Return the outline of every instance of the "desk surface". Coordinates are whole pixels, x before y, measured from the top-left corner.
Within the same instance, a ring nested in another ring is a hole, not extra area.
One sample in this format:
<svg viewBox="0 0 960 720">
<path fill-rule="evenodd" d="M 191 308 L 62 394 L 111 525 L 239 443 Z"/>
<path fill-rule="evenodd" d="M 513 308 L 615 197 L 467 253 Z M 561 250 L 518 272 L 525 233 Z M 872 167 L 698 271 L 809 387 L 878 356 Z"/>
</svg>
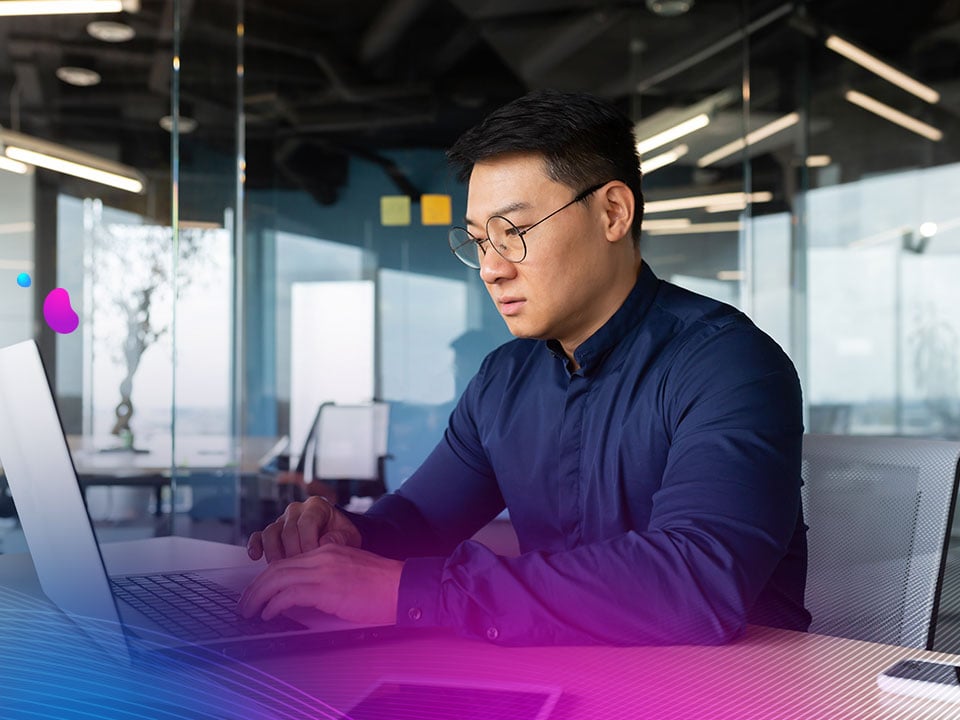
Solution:
<svg viewBox="0 0 960 720">
<path fill-rule="evenodd" d="M 105 448 L 115 447 L 116 438 L 97 438 L 70 436 L 68 442 L 79 475 L 120 475 L 171 474 L 171 437 L 159 436 L 136 442 L 137 446 L 146 451 L 137 453 L 125 451 L 101 452 Z M 234 470 L 244 473 L 257 472 L 264 458 L 279 441 L 274 437 L 247 437 L 217 436 L 176 437 L 177 468 L 182 471 L 201 470 Z"/>
<path fill-rule="evenodd" d="M 551 720 L 667 718 L 761 718 L 888 719 L 960 717 L 960 706 L 897 696 L 880 691 L 874 679 L 880 671 L 904 657 L 960 662 L 959 656 L 752 626 L 741 640 L 723 647 L 602 647 L 508 648 L 446 635 L 429 635 L 301 654 L 275 656 L 252 662 L 252 671 L 276 681 L 277 692 L 288 693 L 302 705 L 305 693 L 317 699 L 316 708 L 347 709 L 380 679 L 399 676 L 448 681 L 501 681 L 561 686 L 563 693 Z M 213 552 L 226 564 L 238 564 L 246 559 L 242 548 L 182 538 L 160 538 L 104 545 L 104 557 L 113 572 L 172 569 L 173 558 L 194 557 L 192 568 L 208 564 Z M 28 555 L 0 556 L 0 585 L 37 597 L 40 591 Z"/>
</svg>

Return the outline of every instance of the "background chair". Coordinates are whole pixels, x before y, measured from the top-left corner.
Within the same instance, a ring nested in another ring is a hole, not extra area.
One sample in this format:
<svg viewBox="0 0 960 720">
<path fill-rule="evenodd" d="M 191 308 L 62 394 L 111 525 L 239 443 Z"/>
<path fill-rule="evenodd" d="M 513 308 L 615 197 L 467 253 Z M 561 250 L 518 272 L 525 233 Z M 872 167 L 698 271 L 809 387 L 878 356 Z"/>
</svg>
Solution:
<svg viewBox="0 0 960 720">
<path fill-rule="evenodd" d="M 938 606 L 960 470 L 960 443 L 913 438 L 806 435 L 803 450 L 803 502 L 808 531 L 809 561 L 805 604 L 813 616 L 811 632 L 932 650 Z"/>
<path fill-rule="evenodd" d="M 385 463 L 388 458 L 387 445 L 390 405 L 384 402 L 372 402 L 363 404 L 347 405 L 324 403 L 318 408 L 296 468 L 307 485 L 315 479 L 336 488 L 337 503 L 346 504 L 353 495 L 378 496 L 386 493 Z"/>
</svg>

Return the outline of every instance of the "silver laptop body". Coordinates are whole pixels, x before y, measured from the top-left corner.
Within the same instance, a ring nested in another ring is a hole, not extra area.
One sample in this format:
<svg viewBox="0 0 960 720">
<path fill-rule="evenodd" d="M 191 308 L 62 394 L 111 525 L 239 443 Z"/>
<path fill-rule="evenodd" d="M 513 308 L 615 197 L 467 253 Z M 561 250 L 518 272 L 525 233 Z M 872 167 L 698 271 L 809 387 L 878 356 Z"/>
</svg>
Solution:
<svg viewBox="0 0 960 720">
<path fill-rule="evenodd" d="M 136 587 L 138 575 L 109 576 L 87 508 L 58 413 L 35 341 L 31 340 L 0 349 L 0 458 L 41 587 L 50 601 L 82 626 L 97 627 L 95 640 L 113 654 L 129 656 L 130 651 L 200 647 L 234 657 L 251 657 L 271 652 L 306 649 L 383 637 L 393 626 L 361 626 L 306 607 L 289 612 L 283 630 L 270 625 L 253 629 L 246 627 L 234 636 L 196 637 L 210 632 L 172 634 L 170 629 L 150 618 L 153 612 L 136 610 L 137 600 L 125 602 L 122 587 Z M 238 594 L 266 565 L 252 562 L 236 567 L 186 571 L 206 585 L 212 584 Z M 116 627 L 116 633 L 103 632 L 104 627 Z M 165 571 L 166 576 L 183 574 Z"/>
</svg>

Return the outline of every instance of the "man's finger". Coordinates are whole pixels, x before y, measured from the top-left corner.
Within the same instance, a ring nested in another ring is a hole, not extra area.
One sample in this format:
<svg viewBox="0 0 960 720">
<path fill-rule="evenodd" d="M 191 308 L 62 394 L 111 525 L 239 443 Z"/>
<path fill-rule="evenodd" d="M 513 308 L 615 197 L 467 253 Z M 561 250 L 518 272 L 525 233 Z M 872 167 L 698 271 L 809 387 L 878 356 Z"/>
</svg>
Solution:
<svg viewBox="0 0 960 720">
<path fill-rule="evenodd" d="M 268 563 L 272 563 L 284 557 L 282 540 L 281 539 L 281 526 L 278 520 L 276 521 L 262 531 L 261 536 L 263 548 Z"/>
<path fill-rule="evenodd" d="M 248 540 L 247 547 L 248 556 L 253 560 L 259 560 L 263 555 L 263 546 L 262 535 L 260 531 L 253 532 Z"/>
<path fill-rule="evenodd" d="M 328 590 L 324 585 L 316 583 L 303 583 L 284 587 L 274 594 L 264 606 L 260 613 L 260 617 L 267 622 L 286 610 L 299 606 L 312 607 L 329 612 L 326 594 Z"/>
<path fill-rule="evenodd" d="M 302 550 L 300 539 L 299 522 L 300 517 L 299 514 L 293 517 L 283 519 L 280 535 L 282 549 L 284 557 L 290 557 L 300 554 Z"/>
<path fill-rule="evenodd" d="M 318 546 L 322 546 L 330 544 L 335 544 L 343 546 L 348 546 L 348 542 L 346 533 L 342 531 L 332 531 L 324 534 L 319 538 Z"/>
<path fill-rule="evenodd" d="M 242 593 L 237 605 L 237 612 L 248 618 L 260 615 L 265 605 L 278 593 L 291 586 L 312 584 L 314 568 L 310 567 L 300 567 L 289 564 L 287 560 L 267 567 Z"/>
<path fill-rule="evenodd" d="M 320 536 L 325 533 L 330 522 L 331 516 L 326 504 L 316 505 L 301 515 L 297 523 L 301 552 L 307 552 L 318 547 Z"/>
</svg>

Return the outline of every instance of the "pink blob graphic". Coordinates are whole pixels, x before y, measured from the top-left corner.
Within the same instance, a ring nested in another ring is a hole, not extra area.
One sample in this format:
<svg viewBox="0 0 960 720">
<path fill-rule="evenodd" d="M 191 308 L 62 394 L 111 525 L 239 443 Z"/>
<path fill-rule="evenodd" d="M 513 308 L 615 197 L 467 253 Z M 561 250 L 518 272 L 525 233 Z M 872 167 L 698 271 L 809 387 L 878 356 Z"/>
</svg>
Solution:
<svg viewBox="0 0 960 720">
<path fill-rule="evenodd" d="M 76 330 L 79 324 L 79 315 L 71 308 L 69 293 L 64 288 L 55 288 L 45 297 L 43 308 L 44 317 L 48 325 L 56 332 L 62 334 L 68 334 Z"/>
</svg>

